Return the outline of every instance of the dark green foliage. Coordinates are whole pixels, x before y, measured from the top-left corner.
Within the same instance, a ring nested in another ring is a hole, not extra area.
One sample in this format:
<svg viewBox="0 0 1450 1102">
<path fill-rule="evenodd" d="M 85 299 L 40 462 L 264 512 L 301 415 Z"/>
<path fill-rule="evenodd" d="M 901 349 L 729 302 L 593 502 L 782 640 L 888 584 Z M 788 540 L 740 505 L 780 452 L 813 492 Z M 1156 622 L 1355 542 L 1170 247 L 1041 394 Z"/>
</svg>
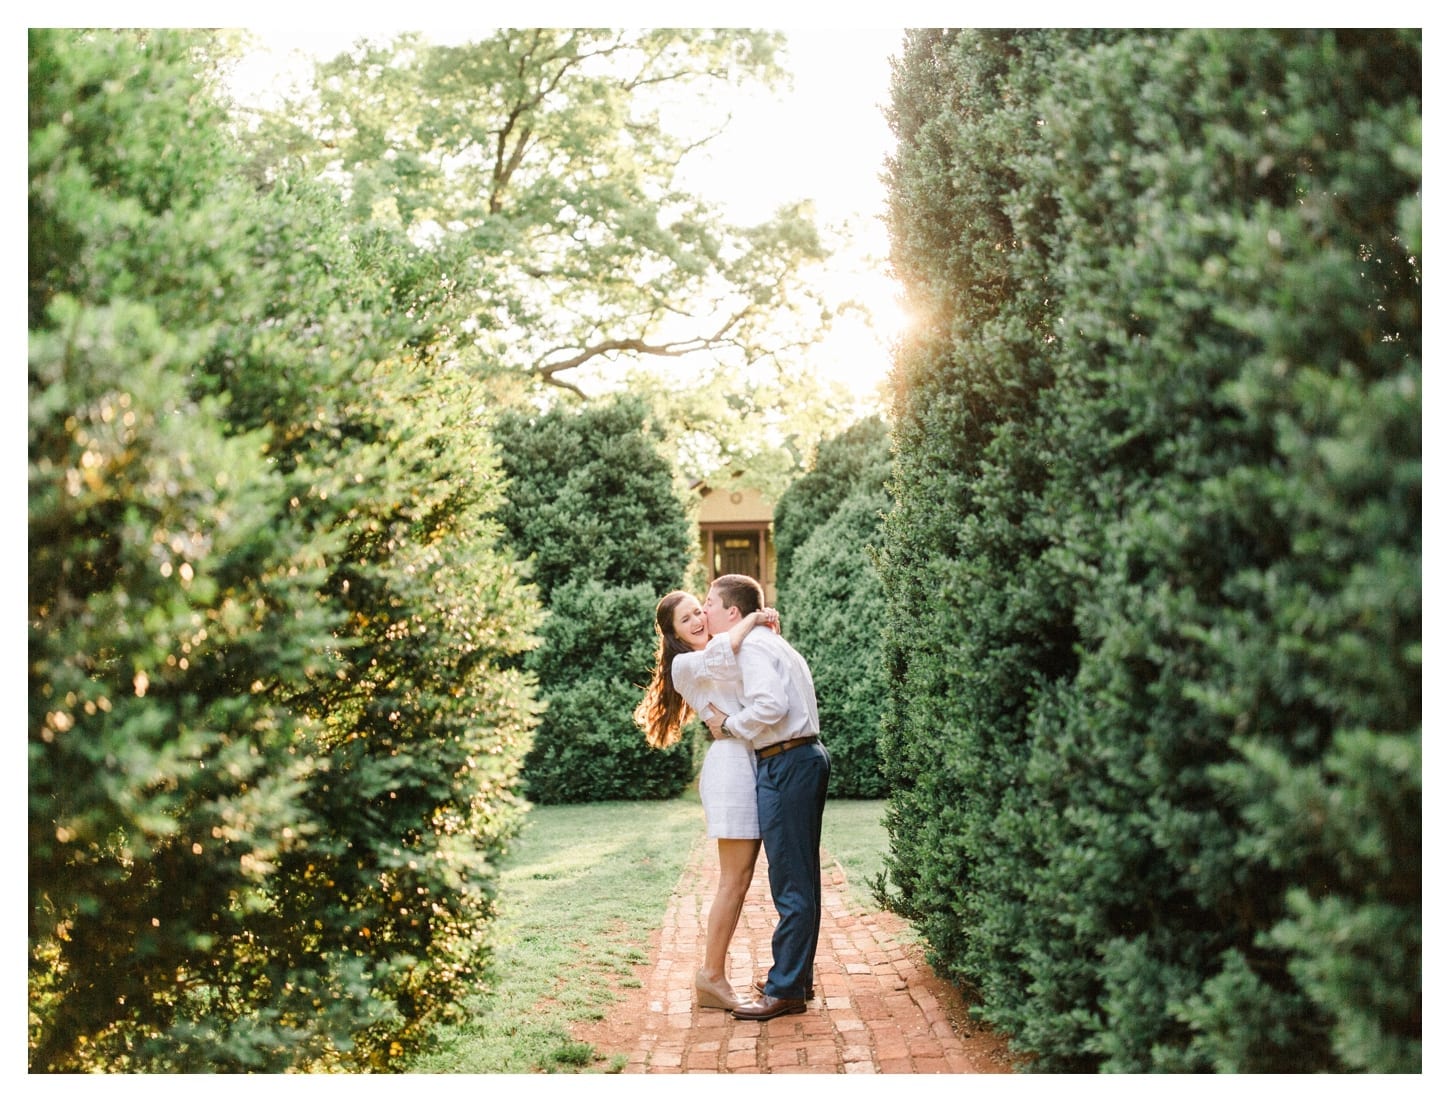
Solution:
<svg viewBox="0 0 1450 1102">
<path fill-rule="evenodd" d="M 411 351 L 421 318 L 399 329 L 367 245 L 348 240 L 326 195 L 281 189 L 262 196 L 240 185 L 223 120 L 200 83 L 206 38 L 187 33 L 31 32 L 29 595 L 30 1066 L 32 1070 L 273 1071 L 334 1066 L 385 1068 L 456 1000 L 485 956 L 497 858 L 522 813 L 514 788 L 534 711 L 527 678 L 502 667 L 529 644 L 538 609 L 496 544 L 500 477 L 478 409 L 482 397 Z"/>
<path fill-rule="evenodd" d="M 856 423 L 837 435 L 821 441 L 809 471 L 794 479 L 778 501 L 774 513 L 774 538 L 777 560 L 777 579 L 784 586 L 791 577 L 795 553 L 816 529 L 826 522 L 847 497 L 863 488 L 873 490 L 883 486 L 890 474 L 890 440 L 886 426 L 880 417 L 872 416 Z"/>
<path fill-rule="evenodd" d="M 547 804 L 594 802 L 599 800 L 662 799 L 676 797 L 695 776 L 691 742 L 688 738 L 665 752 L 649 747 L 631 718 L 654 660 L 653 610 L 660 594 L 653 585 L 613 586 L 582 578 L 562 584 L 555 590 L 540 649 L 527 662 L 548 694 L 548 709 L 544 714 L 524 771 L 531 800 Z"/>
<path fill-rule="evenodd" d="M 645 405 L 634 398 L 616 398 L 578 408 L 561 404 L 539 415 L 511 412 L 501 415 L 496 431 L 509 481 L 509 494 L 498 515 L 522 556 L 531 560 L 534 580 L 547 608 L 555 588 L 565 582 L 586 578 L 619 588 L 648 583 L 662 593 L 679 583 L 692 539 L 684 509 L 675 492 L 669 466 L 657 449 L 658 433 L 647 425 Z"/>
<path fill-rule="evenodd" d="M 782 604 L 791 611 L 783 626 L 791 642 L 811 664 L 821 726 L 832 756 L 830 796 L 876 800 L 887 794 L 878 747 L 886 683 L 881 637 L 885 605 L 881 584 L 871 561 L 871 547 L 881 542 L 881 519 L 891 504 L 884 487 L 860 489 L 846 499 L 798 550 L 789 591 L 783 591 Z"/>
<path fill-rule="evenodd" d="M 655 650 L 654 609 L 660 597 L 681 585 L 692 539 L 683 504 L 675 494 L 670 467 L 656 449 L 657 435 L 648 427 L 643 403 L 622 397 L 577 408 L 557 406 L 542 414 L 509 413 L 499 419 L 498 436 L 511 487 L 498 514 L 519 556 L 529 560 L 549 614 L 543 628 L 543 645 L 527 661 L 548 704 L 524 768 L 528 797 L 544 804 L 616 799 L 672 798 L 690 782 L 695 767 L 689 739 L 663 751 L 649 749 L 631 716 L 652 671 Z"/>
<path fill-rule="evenodd" d="M 897 364 L 894 497 L 881 564 L 887 592 L 890 693 L 883 744 L 891 784 L 892 877 L 939 964 L 982 997 L 984 1011 L 1047 1071 L 1418 1071 L 1420 1060 L 1420 40 L 1417 31 L 914 33 L 897 73 L 894 119 L 900 144 L 891 179 L 894 259 L 924 324 Z"/>
<path fill-rule="evenodd" d="M 877 746 L 886 688 L 881 636 L 885 607 L 881 584 L 871 559 L 872 548 L 881 543 L 881 519 L 891 504 L 885 489 L 891 463 L 889 435 L 883 420 L 874 416 L 821 443 L 811 470 L 792 483 L 774 510 L 777 569 L 784 630 L 812 667 L 823 734 L 832 752 L 831 796 L 851 798 L 879 798 L 887 792 Z"/>
</svg>

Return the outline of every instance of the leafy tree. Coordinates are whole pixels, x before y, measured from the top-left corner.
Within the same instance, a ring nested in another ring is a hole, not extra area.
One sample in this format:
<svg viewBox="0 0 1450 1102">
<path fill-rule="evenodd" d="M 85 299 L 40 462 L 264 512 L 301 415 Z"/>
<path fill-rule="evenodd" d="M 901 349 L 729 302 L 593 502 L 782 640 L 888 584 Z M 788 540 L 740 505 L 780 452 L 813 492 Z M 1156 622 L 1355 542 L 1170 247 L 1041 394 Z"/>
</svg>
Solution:
<svg viewBox="0 0 1450 1102">
<path fill-rule="evenodd" d="M 848 428 L 852 421 L 851 404 L 840 384 L 826 387 L 813 374 L 791 371 L 740 373 L 717 361 L 681 382 L 641 368 L 626 373 L 625 390 L 647 402 L 682 488 L 721 477 L 721 472 L 738 475 L 742 483 L 760 491 L 767 500 L 778 500 L 801 475 L 823 441 Z"/>
<path fill-rule="evenodd" d="M 763 226 L 733 227 L 675 181 L 680 160 L 710 135 L 680 135 L 671 117 L 687 101 L 725 122 L 714 101 L 720 91 L 750 81 L 777 82 L 780 34 L 737 30 L 530 28 L 502 30 L 463 45 L 435 45 L 412 33 L 386 41 L 360 40 L 352 49 L 319 66 L 311 97 L 289 105 L 254 137 L 255 173 L 326 174 L 344 179 L 356 223 L 379 223 L 422 242 L 437 256 L 457 311 L 446 334 L 470 369 L 492 375 L 502 370 L 577 391 L 581 368 L 705 352 L 743 367 L 808 340 L 821 321 L 822 305 L 799 275 L 825 254 L 807 208 L 788 207 Z"/>
<path fill-rule="evenodd" d="M 287 186 L 261 194 L 241 183 L 221 113 L 200 79 L 214 59 L 208 36 L 166 32 L 32 31 L 30 38 L 30 915 L 31 1067 L 35 1070 L 281 1070 L 341 1061 L 382 1068 L 453 1001 L 485 955 L 495 861 L 521 810 L 513 790 L 533 711 L 527 679 L 501 667 L 529 644 L 536 609 L 496 544 L 499 479 L 473 385 L 447 378 L 415 351 L 429 342 L 418 317 L 400 327 L 365 241 L 349 240 L 326 193 Z"/>
<path fill-rule="evenodd" d="M 780 82 L 779 34 L 749 31 L 508 29 L 463 45 L 435 45 L 414 34 L 387 41 L 364 41 L 319 67 L 311 94 L 270 117 L 251 117 L 243 135 L 259 183 L 278 174 L 344 180 L 356 234 L 370 240 L 402 313 L 431 319 L 429 338 L 472 374 L 486 378 L 496 404 L 533 408 L 569 390 L 601 395 L 623 390 L 649 399 L 683 485 L 738 468 L 772 498 L 800 471 L 819 440 L 847 423 L 850 403 L 840 385 L 826 386 L 801 363 L 838 310 L 807 284 L 830 246 L 804 203 L 760 226 L 738 227 L 676 180 L 681 163 L 714 136 L 699 118 L 726 125 L 723 90 Z"/>
<path fill-rule="evenodd" d="M 523 770 L 529 796 L 541 802 L 574 802 L 618 798 L 668 798 L 678 794 L 693 776 L 692 747 L 684 741 L 667 751 L 649 750 L 631 718 L 654 660 L 654 608 L 661 595 L 682 585 L 693 535 L 643 402 L 630 396 L 573 407 L 557 406 L 537 416 L 514 411 L 500 416 L 496 432 L 511 485 L 498 514 L 518 555 L 528 560 L 549 616 L 542 629 L 543 645 L 526 660 L 549 704 Z"/>
<path fill-rule="evenodd" d="M 890 694 L 883 744 L 892 787 L 890 873 L 940 965 L 979 994 L 984 1009 L 1044 1071 L 1417 1071 L 1420 1059 L 1420 41 L 1418 31 L 914 32 L 895 82 L 894 120 L 901 146 L 891 169 L 893 256 L 922 324 L 898 360 L 893 497 L 881 567 L 887 591 Z"/>
</svg>

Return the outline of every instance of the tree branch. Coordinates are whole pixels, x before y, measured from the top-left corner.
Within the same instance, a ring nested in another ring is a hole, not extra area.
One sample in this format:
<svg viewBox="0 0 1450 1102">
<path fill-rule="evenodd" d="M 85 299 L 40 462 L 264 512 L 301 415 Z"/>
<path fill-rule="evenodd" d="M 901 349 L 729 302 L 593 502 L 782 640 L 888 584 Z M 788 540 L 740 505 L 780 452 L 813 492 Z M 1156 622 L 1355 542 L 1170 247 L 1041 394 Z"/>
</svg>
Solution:
<svg viewBox="0 0 1450 1102">
<path fill-rule="evenodd" d="M 578 368 L 597 358 L 618 352 L 629 352 L 644 356 L 675 358 L 733 343 L 726 336 L 745 316 L 746 310 L 732 315 L 715 333 L 683 340 L 651 343 L 641 338 L 616 338 L 597 342 L 564 359 L 537 363 L 530 369 L 531 373 L 547 382 L 578 391 L 578 388 L 557 377 L 560 373 Z"/>
</svg>

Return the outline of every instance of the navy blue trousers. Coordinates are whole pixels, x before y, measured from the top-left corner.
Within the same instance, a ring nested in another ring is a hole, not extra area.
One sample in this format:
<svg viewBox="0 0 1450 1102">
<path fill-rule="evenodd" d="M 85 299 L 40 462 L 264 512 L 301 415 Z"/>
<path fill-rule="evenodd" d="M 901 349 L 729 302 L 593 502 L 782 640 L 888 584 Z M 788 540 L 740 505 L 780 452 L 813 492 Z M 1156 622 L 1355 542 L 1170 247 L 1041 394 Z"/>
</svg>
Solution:
<svg viewBox="0 0 1450 1102">
<path fill-rule="evenodd" d="M 802 999 L 813 982 L 813 969 L 822 909 L 820 849 L 822 820 L 831 766 L 830 757 L 823 744 L 817 742 L 771 756 L 757 762 L 756 791 L 763 844 L 767 857 L 770 888 L 779 919 L 772 940 L 773 961 L 764 990 L 773 997 Z"/>
</svg>

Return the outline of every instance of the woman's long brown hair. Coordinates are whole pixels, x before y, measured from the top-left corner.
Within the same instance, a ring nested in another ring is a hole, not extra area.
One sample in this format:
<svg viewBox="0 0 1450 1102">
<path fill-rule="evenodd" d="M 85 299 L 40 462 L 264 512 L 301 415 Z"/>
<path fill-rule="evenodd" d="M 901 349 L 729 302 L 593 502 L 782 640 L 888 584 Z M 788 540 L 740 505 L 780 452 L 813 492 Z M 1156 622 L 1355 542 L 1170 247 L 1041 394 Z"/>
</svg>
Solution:
<svg viewBox="0 0 1450 1102">
<path fill-rule="evenodd" d="M 677 636 L 674 629 L 674 614 L 679 602 L 692 595 L 682 591 L 674 591 L 662 598 L 657 605 L 655 623 L 658 640 L 655 669 L 644 698 L 635 709 L 634 721 L 644 732 L 647 743 L 654 748 L 666 748 L 678 741 L 689 707 L 673 684 L 671 667 L 675 656 L 692 652 Z"/>
</svg>

